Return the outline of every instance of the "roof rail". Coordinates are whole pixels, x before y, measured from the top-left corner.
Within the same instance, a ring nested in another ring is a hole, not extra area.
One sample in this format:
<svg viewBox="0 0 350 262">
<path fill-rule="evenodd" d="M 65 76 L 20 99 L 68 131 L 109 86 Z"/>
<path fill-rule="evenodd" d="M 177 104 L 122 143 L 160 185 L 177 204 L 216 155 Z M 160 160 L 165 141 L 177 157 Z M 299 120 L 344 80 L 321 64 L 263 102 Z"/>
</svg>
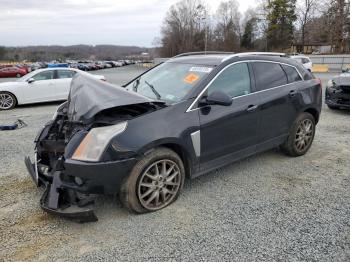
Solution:
<svg viewBox="0 0 350 262">
<path fill-rule="evenodd" d="M 238 53 L 230 55 L 231 56 L 225 57 L 222 61 L 222 62 L 234 57 L 248 56 L 253 55 L 271 56 L 288 57 L 286 53 L 270 52 L 241 52 L 243 53 Z"/>
<path fill-rule="evenodd" d="M 176 58 L 181 57 L 193 55 L 199 55 L 216 54 L 232 54 L 230 55 L 234 54 L 234 52 L 230 52 L 216 51 L 200 51 L 196 52 L 190 52 L 182 53 L 172 57 L 172 58 Z"/>
</svg>

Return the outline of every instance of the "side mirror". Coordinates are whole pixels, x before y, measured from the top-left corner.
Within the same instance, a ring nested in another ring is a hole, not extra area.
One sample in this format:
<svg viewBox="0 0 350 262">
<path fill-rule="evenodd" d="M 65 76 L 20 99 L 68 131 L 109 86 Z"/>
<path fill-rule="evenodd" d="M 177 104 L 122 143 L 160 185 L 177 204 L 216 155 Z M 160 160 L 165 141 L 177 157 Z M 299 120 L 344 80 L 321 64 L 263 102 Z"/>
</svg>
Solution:
<svg viewBox="0 0 350 262">
<path fill-rule="evenodd" d="M 223 92 L 219 91 L 215 91 L 205 98 L 202 99 L 204 100 L 200 103 L 203 105 L 215 105 L 230 106 L 232 103 L 232 99 L 230 96 Z"/>
<path fill-rule="evenodd" d="M 346 68 L 342 68 L 342 73 L 347 73 L 349 70 Z"/>
<path fill-rule="evenodd" d="M 29 78 L 27 81 L 29 84 L 35 82 L 35 79 L 33 78 Z"/>
</svg>

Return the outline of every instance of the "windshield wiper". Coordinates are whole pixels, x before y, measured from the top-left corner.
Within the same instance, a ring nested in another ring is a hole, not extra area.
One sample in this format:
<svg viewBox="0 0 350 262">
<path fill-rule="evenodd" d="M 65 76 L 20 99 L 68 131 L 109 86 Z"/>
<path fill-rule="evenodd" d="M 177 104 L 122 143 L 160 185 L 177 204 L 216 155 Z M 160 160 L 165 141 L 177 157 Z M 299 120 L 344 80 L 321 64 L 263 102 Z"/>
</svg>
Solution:
<svg viewBox="0 0 350 262">
<path fill-rule="evenodd" d="M 161 96 L 154 87 L 153 85 L 146 81 L 144 82 L 150 87 L 152 91 L 156 96 L 159 101 L 161 98 Z"/>
<path fill-rule="evenodd" d="M 136 92 L 137 92 L 140 81 L 140 77 L 138 77 L 135 81 L 136 85 L 133 86 L 133 91 Z"/>
</svg>

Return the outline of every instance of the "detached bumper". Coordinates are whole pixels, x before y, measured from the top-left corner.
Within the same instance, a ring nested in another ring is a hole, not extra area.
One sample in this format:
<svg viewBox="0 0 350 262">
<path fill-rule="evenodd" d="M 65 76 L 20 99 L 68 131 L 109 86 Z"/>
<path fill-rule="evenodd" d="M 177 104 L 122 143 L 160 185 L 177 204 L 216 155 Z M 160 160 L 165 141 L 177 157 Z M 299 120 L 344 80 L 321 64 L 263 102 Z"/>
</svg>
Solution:
<svg viewBox="0 0 350 262">
<path fill-rule="evenodd" d="M 123 180 L 130 172 L 137 160 L 134 158 L 124 160 L 109 162 L 91 163 L 72 160 L 58 160 L 50 173 L 42 172 L 42 165 L 37 160 L 35 155 L 34 164 L 28 156 L 24 159 L 29 174 L 37 186 L 43 186 L 45 191 L 40 201 L 41 208 L 49 213 L 60 216 L 74 219 L 80 222 L 93 222 L 98 220 L 93 210 L 94 198 L 92 195 L 117 193 L 120 186 Z"/>
<path fill-rule="evenodd" d="M 44 193 L 40 201 L 41 208 L 45 211 L 51 214 L 75 220 L 81 223 L 90 222 L 94 222 L 99 221 L 95 214 L 93 210 L 93 202 L 85 207 L 84 206 L 74 205 L 70 204 L 69 206 L 65 207 L 59 207 L 55 208 L 58 202 L 58 196 L 56 200 L 54 195 L 51 194 L 52 189 L 57 191 L 57 188 L 52 188 L 50 184 L 46 188 Z M 53 204 L 55 207 L 50 207 L 50 204 Z"/>
<path fill-rule="evenodd" d="M 73 219 L 81 223 L 88 222 L 94 222 L 98 220 L 93 210 L 94 199 L 88 196 L 82 197 L 82 195 L 78 196 L 77 193 L 72 190 L 65 187 L 66 183 L 62 181 L 61 177 L 62 173 L 59 171 L 54 172 L 53 176 L 46 176 L 38 172 L 37 162 L 32 163 L 29 157 L 25 157 L 25 162 L 28 172 L 36 185 L 45 187 L 44 193 L 40 200 L 40 204 L 42 209 L 47 212 L 56 215 L 67 218 Z"/>
</svg>

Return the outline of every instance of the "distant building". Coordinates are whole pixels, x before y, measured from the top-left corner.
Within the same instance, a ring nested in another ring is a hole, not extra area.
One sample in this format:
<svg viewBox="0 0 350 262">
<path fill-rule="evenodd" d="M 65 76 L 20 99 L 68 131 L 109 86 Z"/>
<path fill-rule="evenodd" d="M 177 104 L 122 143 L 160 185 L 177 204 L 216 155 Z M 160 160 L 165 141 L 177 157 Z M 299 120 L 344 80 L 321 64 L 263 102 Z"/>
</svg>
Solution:
<svg viewBox="0 0 350 262">
<path fill-rule="evenodd" d="M 312 53 L 323 54 L 331 53 L 333 48 L 332 47 L 331 45 L 324 43 L 306 43 L 303 45 L 300 43 L 293 43 L 291 46 L 290 51 L 291 53 L 295 53 L 312 54 Z"/>
</svg>

